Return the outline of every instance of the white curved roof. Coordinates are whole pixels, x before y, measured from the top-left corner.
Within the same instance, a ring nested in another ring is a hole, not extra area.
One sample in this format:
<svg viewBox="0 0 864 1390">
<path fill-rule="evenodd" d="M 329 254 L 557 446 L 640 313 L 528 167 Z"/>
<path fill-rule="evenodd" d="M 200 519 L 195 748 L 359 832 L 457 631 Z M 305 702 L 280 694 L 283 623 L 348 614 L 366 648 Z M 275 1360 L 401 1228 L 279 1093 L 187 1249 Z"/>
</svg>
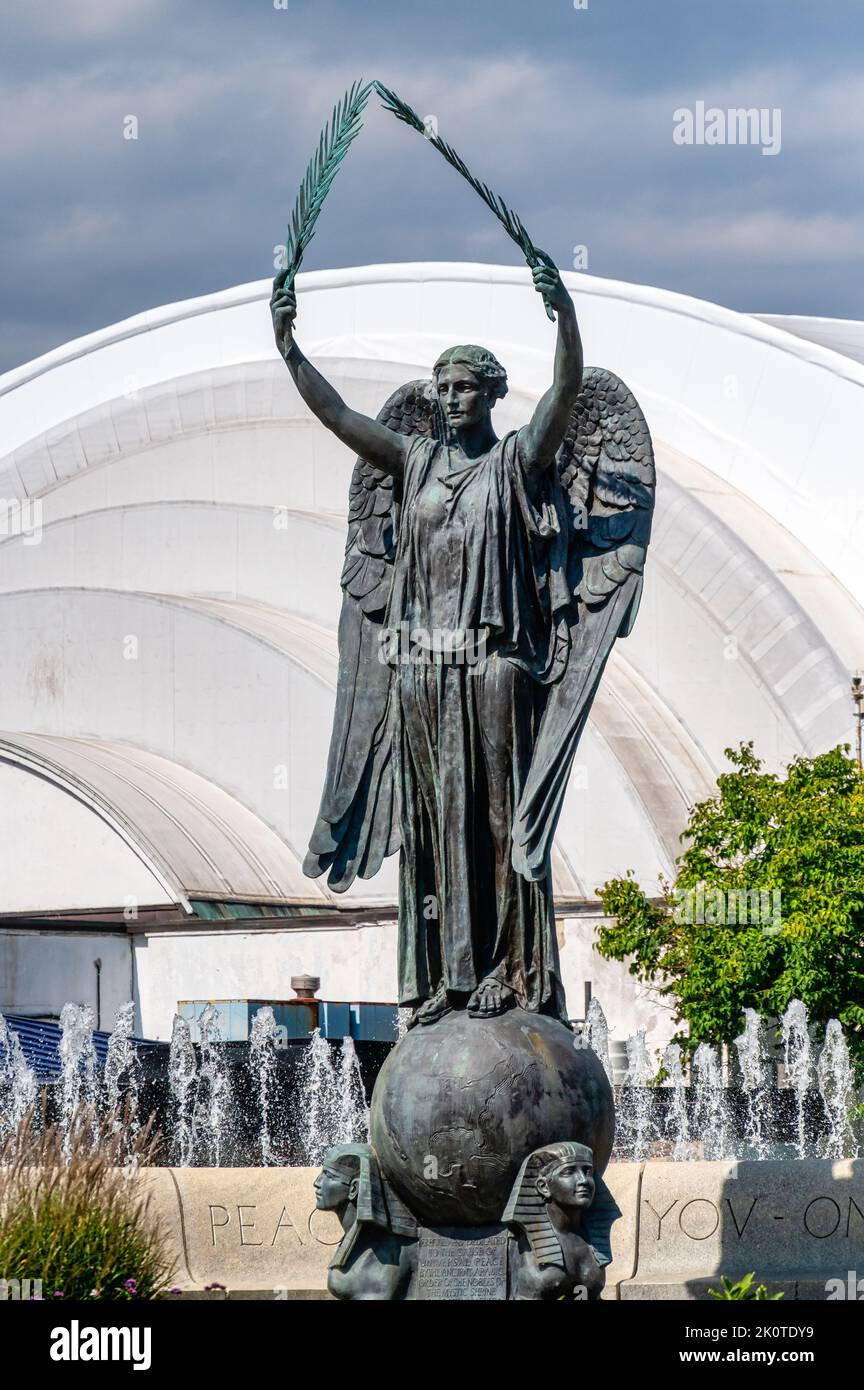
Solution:
<svg viewBox="0 0 864 1390">
<path fill-rule="evenodd" d="M 822 346 L 864 365 L 864 321 L 797 315 L 770 315 L 760 314 L 754 316 L 763 322 Z"/>
<path fill-rule="evenodd" d="M 191 912 L 190 899 L 228 900 L 259 904 L 308 903 L 311 886 L 301 873 L 299 862 L 278 835 L 223 790 L 187 768 L 151 752 L 107 739 L 26 734 L 0 735 L 0 784 L 9 768 L 30 773 L 99 818 L 139 859 L 162 891 L 149 887 L 144 903 L 178 903 Z M 4 846 L 11 860 L 29 858 L 32 825 L 17 808 L 18 831 L 8 826 Z M 108 902 L 98 881 L 104 866 L 97 861 L 89 865 L 93 896 L 75 907 L 121 906 L 130 893 Z M 54 854 L 61 859 L 69 852 L 69 845 L 58 835 Z M 6 783 L 0 798 L 10 808 L 17 798 Z M 15 911 L 38 911 L 45 903 L 34 902 L 26 906 L 16 902 Z M 324 904 L 333 897 L 319 889 L 316 896 Z M 61 797 L 55 797 L 52 804 L 60 808 Z"/>
<path fill-rule="evenodd" d="M 118 744 L 179 769 L 202 779 L 282 846 L 287 857 L 274 878 L 284 900 L 326 901 L 320 885 L 296 877 L 321 790 L 333 701 L 345 505 L 352 458 L 307 412 L 273 346 L 263 282 L 143 314 L 55 351 L 0 378 L 0 498 L 18 500 L 21 524 L 39 527 L 39 536 L 0 530 L 0 637 L 5 648 L 0 727 L 55 740 L 105 741 L 107 766 Z M 588 361 L 618 371 L 634 389 L 652 426 L 658 461 L 658 506 L 643 607 L 633 637 L 618 646 L 594 710 L 561 818 L 555 868 L 560 893 L 591 898 L 604 879 L 629 867 L 647 884 L 671 869 L 689 804 L 708 792 L 729 743 L 751 738 L 771 766 L 850 737 L 846 673 L 864 650 L 860 509 L 854 501 L 855 429 L 864 405 L 864 366 L 749 317 L 662 291 L 570 274 Z M 455 341 L 481 341 L 508 367 L 511 392 L 495 411 L 499 430 L 522 423 L 549 380 L 554 334 L 524 271 L 502 267 L 426 264 L 367 267 L 299 276 L 298 338 L 354 406 L 374 414 L 397 384 L 427 372 L 441 348 Z M 356 885 L 341 904 L 383 904 L 396 898 L 393 862 L 372 883 Z"/>
</svg>

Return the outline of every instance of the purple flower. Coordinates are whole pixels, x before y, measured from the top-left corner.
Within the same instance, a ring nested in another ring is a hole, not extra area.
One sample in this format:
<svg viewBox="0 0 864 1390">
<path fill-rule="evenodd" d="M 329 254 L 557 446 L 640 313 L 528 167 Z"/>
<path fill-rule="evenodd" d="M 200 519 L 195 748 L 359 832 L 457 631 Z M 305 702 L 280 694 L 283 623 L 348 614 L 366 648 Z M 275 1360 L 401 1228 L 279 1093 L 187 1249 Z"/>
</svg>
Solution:
<svg viewBox="0 0 864 1390">
<path fill-rule="evenodd" d="M 63 1291 L 55 1290 L 54 1295 L 55 1298 L 63 1298 L 64 1296 Z"/>
<path fill-rule="evenodd" d="M 131 1278 L 124 1282 L 124 1287 L 129 1293 L 134 1295 L 137 1291 L 137 1279 Z"/>
<path fill-rule="evenodd" d="M 182 1294 L 182 1289 L 178 1287 L 173 1287 L 168 1290 L 169 1295 L 173 1296 L 177 1296 Z"/>
</svg>

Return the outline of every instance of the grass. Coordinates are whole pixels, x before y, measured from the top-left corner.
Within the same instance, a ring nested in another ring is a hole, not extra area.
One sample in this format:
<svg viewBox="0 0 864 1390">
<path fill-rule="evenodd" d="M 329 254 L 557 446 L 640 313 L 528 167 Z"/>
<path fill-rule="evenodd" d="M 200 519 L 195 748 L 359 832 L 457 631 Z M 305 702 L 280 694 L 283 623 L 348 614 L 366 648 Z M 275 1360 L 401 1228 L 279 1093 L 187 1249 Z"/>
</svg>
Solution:
<svg viewBox="0 0 864 1390">
<path fill-rule="evenodd" d="M 43 1298 L 69 1301 L 155 1299 L 165 1295 L 171 1270 L 162 1232 L 150 1210 L 150 1203 L 135 1180 L 139 1168 L 153 1163 L 160 1141 L 151 1137 L 149 1124 L 130 1140 L 112 1114 L 99 1119 L 87 1109 L 76 1116 L 66 1139 L 55 1125 L 40 1124 L 32 1112 L 26 1116 L 0 1152 L 0 1279 L 41 1280 Z"/>
</svg>

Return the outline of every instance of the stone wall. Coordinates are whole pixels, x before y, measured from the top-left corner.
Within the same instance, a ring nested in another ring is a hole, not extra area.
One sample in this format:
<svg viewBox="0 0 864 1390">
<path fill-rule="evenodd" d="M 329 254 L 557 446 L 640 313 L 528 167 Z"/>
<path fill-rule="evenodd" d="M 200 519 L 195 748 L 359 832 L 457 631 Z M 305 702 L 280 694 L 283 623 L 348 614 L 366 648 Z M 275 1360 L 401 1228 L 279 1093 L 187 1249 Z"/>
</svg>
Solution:
<svg viewBox="0 0 864 1390">
<path fill-rule="evenodd" d="M 623 1214 L 613 1228 L 613 1262 L 607 1270 L 606 1299 L 706 1299 L 708 1286 L 718 1287 L 720 1273 L 736 1278 L 752 1270 L 772 1291 L 783 1290 L 786 1299 L 825 1299 L 829 1279 L 847 1281 L 850 1270 L 864 1275 L 864 1160 L 812 1161 L 783 1163 L 727 1162 L 611 1164 L 604 1176 Z M 141 1176 L 174 1258 L 173 1282 L 188 1297 L 284 1299 L 326 1298 L 327 1265 L 342 1232 L 336 1217 L 315 1209 L 313 1168 L 265 1169 L 158 1169 Z"/>
<path fill-rule="evenodd" d="M 623 1299 L 703 1298 L 720 1273 L 736 1278 L 752 1270 L 771 1292 L 782 1290 L 786 1299 L 825 1299 L 827 1281 L 839 1278 L 845 1282 L 850 1269 L 864 1271 L 864 1161 L 743 1162 L 651 1163 L 639 1165 L 637 1261 L 633 1276 L 617 1270 L 617 1296 Z M 612 1184 L 619 1180 L 613 1169 Z"/>
<path fill-rule="evenodd" d="M 313 1183 L 317 1168 L 207 1168 L 152 1169 L 140 1177 L 149 1197 L 152 1216 L 158 1220 L 173 1260 L 172 1283 L 187 1295 L 238 1298 L 326 1298 L 327 1265 L 343 1231 L 334 1214 L 316 1211 Z"/>
</svg>

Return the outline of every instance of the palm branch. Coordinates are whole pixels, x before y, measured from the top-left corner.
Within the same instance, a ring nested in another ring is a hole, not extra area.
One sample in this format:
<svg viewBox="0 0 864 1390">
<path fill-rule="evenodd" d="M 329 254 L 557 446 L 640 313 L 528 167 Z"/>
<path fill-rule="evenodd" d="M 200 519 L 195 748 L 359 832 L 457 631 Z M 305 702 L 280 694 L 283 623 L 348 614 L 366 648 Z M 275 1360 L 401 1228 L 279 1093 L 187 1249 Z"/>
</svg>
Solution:
<svg viewBox="0 0 864 1390">
<path fill-rule="evenodd" d="M 429 133 L 421 117 L 393 91 L 374 80 L 373 84 L 385 107 L 401 121 L 422 133 L 447 161 L 451 166 L 455 168 L 478 194 L 494 214 L 510 237 L 520 248 L 529 267 L 533 268 L 547 260 L 534 244 L 520 218 L 488 186 L 473 175 L 453 147 L 437 135 Z M 554 312 L 544 296 L 544 302 L 548 317 L 554 321 Z"/>
<path fill-rule="evenodd" d="M 285 286 L 290 288 L 302 261 L 304 251 L 312 238 L 323 203 L 348 149 L 362 127 L 362 116 L 373 84 L 354 83 L 341 100 L 334 106 L 330 120 L 321 133 L 318 146 L 309 163 L 295 203 L 289 226 L 284 252 Z"/>
</svg>

